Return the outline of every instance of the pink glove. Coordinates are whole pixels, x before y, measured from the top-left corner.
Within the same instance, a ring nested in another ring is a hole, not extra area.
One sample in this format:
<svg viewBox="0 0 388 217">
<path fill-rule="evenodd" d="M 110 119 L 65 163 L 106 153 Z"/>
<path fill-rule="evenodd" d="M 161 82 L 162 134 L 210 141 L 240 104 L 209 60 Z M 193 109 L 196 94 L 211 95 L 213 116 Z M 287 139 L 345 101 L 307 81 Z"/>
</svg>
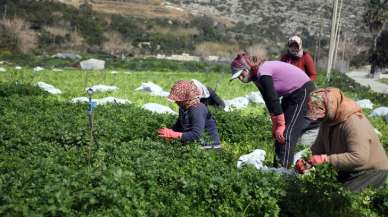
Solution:
<svg viewBox="0 0 388 217">
<path fill-rule="evenodd" d="M 272 126 L 272 133 L 274 137 L 280 144 L 284 144 L 285 143 L 284 132 L 286 127 L 285 122 L 285 118 L 283 113 L 276 116 L 271 114 Z"/>
<path fill-rule="evenodd" d="M 172 130 L 168 128 L 162 128 L 158 130 L 159 134 L 159 137 L 166 139 L 177 139 L 182 137 L 182 133 L 181 132 L 177 132 Z"/>
<path fill-rule="evenodd" d="M 314 165 L 318 165 L 328 162 L 328 158 L 326 154 L 321 154 L 323 155 L 314 155 L 309 158 L 308 162 L 313 165 L 316 166 Z"/>
</svg>

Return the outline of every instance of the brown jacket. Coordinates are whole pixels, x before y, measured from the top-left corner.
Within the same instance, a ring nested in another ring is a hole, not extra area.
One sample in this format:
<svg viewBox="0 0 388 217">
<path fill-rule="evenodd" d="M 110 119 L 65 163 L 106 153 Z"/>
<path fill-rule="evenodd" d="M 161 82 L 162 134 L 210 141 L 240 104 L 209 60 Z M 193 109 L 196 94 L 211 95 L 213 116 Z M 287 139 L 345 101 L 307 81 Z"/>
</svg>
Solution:
<svg viewBox="0 0 388 217">
<path fill-rule="evenodd" d="M 327 97 L 327 114 L 325 118 L 322 122 L 318 136 L 315 142 L 311 148 L 313 154 L 327 154 L 329 163 L 333 164 L 339 171 L 345 171 L 349 172 L 374 169 L 383 170 L 388 170 L 388 159 L 386 154 L 373 127 L 365 116 L 361 112 L 361 110 L 354 101 L 346 97 L 337 89 L 329 87 Z"/>
</svg>

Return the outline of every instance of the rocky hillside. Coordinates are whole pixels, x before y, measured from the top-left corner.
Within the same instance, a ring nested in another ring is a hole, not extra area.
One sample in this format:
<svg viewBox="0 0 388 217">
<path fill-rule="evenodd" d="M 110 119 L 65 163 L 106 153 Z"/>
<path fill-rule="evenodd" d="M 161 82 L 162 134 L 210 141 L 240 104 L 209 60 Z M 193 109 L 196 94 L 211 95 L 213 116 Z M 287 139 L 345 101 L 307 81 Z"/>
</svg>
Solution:
<svg viewBox="0 0 388 217">
<path fill-rule="evenodd" d="M 320 0 L 302 0 L 294 1 L 272 0 L 262 0 L 258 1 L 250 0 L 167 0 L 170 2 L 190 10 L 195 13 L 210 14 L 227 17 L 250 26 L 257 35 L 266 35 L 273 39 L 280 39 L 293 34 L 301 34 L 307 37 L 317 37 L 320 31 L 321 21 L 323 26 L 322 31 L 327 38 L 330 33 L 330 28 L 332 8 L 332 1 Z M 362 15 L 364 12 L 364 0 L 353 0 L 351 1 L 344 1 L 341 17 L 342 23 L 342 31 L 352 38 L 362 38 L 370 36 L 362 21 Z"/>
<path fill-rule="evenodd" d="M 114 7 L 111 3 L 110 7 L 107 3 L 114 2 L 122 7 L 124 2 L 124 4 L 137 6 L 138 10 L 132 11 L 126 8 L 128 13 L 135 14 L 140 11 L 144 15 L 153 16 L 149 13 L 144 13 L 144 9 L 139 4 L 148 4 L 147 8 L 151 10 L 163 12 L 164 16 L 169 16 L 174 19 L 186 19 L 189 15 L 203 15 L 212 16 L 229 24 L 236 24 L 235 31 L 244 39 L 260 38 L 272 42 L 282 42 L 289 36 L 295 34 L 299 34 L 306 38 L 307 43 L 306 46 L 310 47 L 313 41 L 317 39 L 321 29 L 323 38 L 329 38 L 330 30 L 332 7 L 332 1 L 320 0 L 302 0 L 294 1 L 272 0 L 262 0 L 258 1 L 252 0 L 140 0 L 93 0 L 96 9 L 104 11 L 115 11 L 108 8 Z M 369 37 L 369 33 L 362 21 L 362 15 L 364 12 L 364 0 L 354 0 L 352 1 L 344 1 L 341 17 L 342 23 L 342 33 L 350 39 L 358 41 Z M 83 0 L 58 0 L 62 2 L 71 2 L 75 5 Z M 115 12 L 122 12 L 118 7 Z M 153 14 L 158 17 L 158 12 Z"/>
<path fill-rule="evenodd" d="M 304 40 L 304 47 L 314 52 L 321 31 L 321 43 L 323 52 L 327 51 L 330 31 L 332 1 L 316 0 L 300 0 L 296 1 L 264 0 L 259 1 L 249 0 L 4 0 L 0 5 L 0 17 L 20 17 L 32 24 L 33 30 L 37 32 L 38 41 L 38 47 L 44 51 L 68 48 L 70 43 L 72 49 L 78 49 L 90 51 L 99 51 L 129 55 L 148 54 L 168 54 L 185 52 L 203 56 L 210 55 L 227 56 L 255 44 L 260 44 L 268 48 L 273 55 L 278 55 L 284 47 L 288 37 L 295 34 L 301 35 Z M 341 39 L 345 35 L 348 42 L 347 51 L 350 56 L 368 48 L 370 41 L 370 35 L 361 18 L 364 11 L 363 0 L 344 1 L 342 13 L 342 19 Z"/>
</svg>

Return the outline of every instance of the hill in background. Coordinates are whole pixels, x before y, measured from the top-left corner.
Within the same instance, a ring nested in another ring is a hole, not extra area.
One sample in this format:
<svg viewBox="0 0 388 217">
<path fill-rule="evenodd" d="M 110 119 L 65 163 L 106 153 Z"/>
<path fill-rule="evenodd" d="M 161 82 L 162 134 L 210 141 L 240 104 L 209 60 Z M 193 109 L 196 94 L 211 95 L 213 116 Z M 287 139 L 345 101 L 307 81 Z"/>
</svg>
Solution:
<svg viewBox="0 0 388 217">
<path fill-rule="evenodd" d="M 132 56 L 154 54 L 169 54 L 185 52 L 202 56 L 215 55 L 229 57 L 239 50 L 258 44 L 269 49 L 271 54 L 278 55 L 283 49 L 288 37 L 295 34 L 301 35 L 304 40 L 304 47 L 315 53 L 320 32 L 321 43 L 324 53 L 327 48 L 330 30 L 331 3 L 323 0 L 305 0 L 289 2 L 277 0 L 250 1 L 246 0 L 145 0 L 111 0 L 107 1 L 97 0 L 90 1 L 78 0 L 6 0 L 0 3 L 0 16 L 7 19 L 21 18 L 28 24 L 36 35 L 35 45 L 35 52 L 54 52 L 60 50 L 75 50 L 81 52 L 103 52 L 115 55 L 128 55 Z M 343 39 L 346 39 L 346 43 L 341 43 L 340 47 L 349 58 L 369 48 L 370 35 L 362 22 L 362 15 L 364 11 L 363 0 L 347 1 L 342 12 L 343 24 L 341 30 Z M 0 42 L 0 50 L 5 50 L 10 43 Z"/>
</svg>

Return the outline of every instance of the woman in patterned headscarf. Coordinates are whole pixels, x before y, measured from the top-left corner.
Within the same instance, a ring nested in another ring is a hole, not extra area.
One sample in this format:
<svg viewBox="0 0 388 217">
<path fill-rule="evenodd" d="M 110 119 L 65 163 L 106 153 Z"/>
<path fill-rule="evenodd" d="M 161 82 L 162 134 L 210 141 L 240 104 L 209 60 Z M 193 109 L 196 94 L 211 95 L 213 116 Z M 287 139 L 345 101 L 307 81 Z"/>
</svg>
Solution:
<svg viewBox="0 0 388 217">
<path fill-rule="evenodd" d="M 221 149 L 221 144 L 217 130 L 216 123 L 207 107 L 199 101 L 201 93 L 193 81 L 180 80 L 175 83 L 171 89 L 168 99 L 177 103 L 179 107 L 179 116 L 172 129 L 164 128 L 158 130 L 160 137 L 166 139 L 180 139 L 183 144 L 197 140 L 201 137 L 206 128 L 213 141 L 210 145 L 206 144 L 202 145 L 204 149 L 208 149 L 212 148 L 217 149 Z"/>
<path fill-rule="evenodd" d="M 338 179 L 346 185 L 351 191 L 361 191 L 369 186 L 374 187 L 379 187 L 383 185 L 388 175 L 388 159 L 376 133 L 367 118 L 362 114 L 361 109 L 354 101 L 347 97 L 337 88 L 327 88 L 315 90 L 311 93 L 308 103 L 308 111 L 307 115 L 313 120 L 322 119 L 320 130 L 317 139 L 311 148 L 313 156 L 307 161 L 313 165 L 317 165 L 325 163 L 331 163 L 338 171 Z M 300 168 L 296 168 L 299 172 L 303 173 Z"/>
</svg>

